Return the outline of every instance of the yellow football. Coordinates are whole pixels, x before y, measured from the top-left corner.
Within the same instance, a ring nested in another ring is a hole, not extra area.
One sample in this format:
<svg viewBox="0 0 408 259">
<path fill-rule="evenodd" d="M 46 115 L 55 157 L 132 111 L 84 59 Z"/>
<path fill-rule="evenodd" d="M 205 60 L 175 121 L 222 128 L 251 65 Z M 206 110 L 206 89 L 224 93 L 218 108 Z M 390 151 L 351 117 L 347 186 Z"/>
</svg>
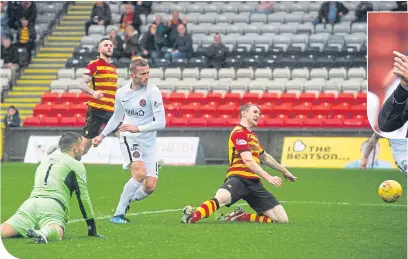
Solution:
<svg viewBox="0 0 408 259">
<path fill-rule="evenodd" d="M 388 203 L 392 203 L 398 200 L 402 195 L 402 188 L 400 184 L 396 181 L 392 180 L 387 180 L 382 183 L 381 184 L 378 189 L 378 193 L 382 200 L 383 200 Z"/>
</svg>

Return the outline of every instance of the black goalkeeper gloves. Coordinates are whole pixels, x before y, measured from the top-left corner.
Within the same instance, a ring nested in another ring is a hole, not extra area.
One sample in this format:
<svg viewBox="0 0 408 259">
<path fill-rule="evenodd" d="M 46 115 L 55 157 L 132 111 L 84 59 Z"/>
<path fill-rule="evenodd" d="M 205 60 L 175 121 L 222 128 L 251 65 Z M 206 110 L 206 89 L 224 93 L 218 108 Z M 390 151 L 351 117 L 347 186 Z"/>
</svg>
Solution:
<svg viewBox="0 0 408 259">
<path fill-rule="evenodd" d="M 96 228 L 95 220 L 93 218 L 91 219 L 86 220 L 86 222 L 88 226 L 88 236 L 91 236 L 101 238 L 107 238 L 106 236 L 98 234 Z"/>
</svg>

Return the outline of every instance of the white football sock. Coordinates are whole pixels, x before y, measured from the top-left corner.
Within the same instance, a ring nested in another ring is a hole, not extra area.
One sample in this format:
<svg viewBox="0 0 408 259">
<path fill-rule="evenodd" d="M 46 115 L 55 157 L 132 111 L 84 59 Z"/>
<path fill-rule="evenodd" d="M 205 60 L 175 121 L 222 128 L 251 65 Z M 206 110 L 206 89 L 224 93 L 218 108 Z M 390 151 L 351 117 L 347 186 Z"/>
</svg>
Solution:
<svg viewBox="0 0 408 259">
<path fill-rule="evenodd" d="M 139 201 L 145 199 L 149 194 L 146 193 L 143 188 L 143 185 L 140 185 L 140 186 L 137 190 L 132 199 L 132 201 L 138 200 Z"/>
<path fill-rule="evenodd" d="M 124 215 L 127 207 L 130 203 L 132 201 L 132 197 L 134 196 L 137 189 L 140 189 L 141 183 L 136 180 L 132 177 L 125 185 L 123 189 L 118 206 L 114 215 L 116 216 L 119 215 Z"/>
</svg>

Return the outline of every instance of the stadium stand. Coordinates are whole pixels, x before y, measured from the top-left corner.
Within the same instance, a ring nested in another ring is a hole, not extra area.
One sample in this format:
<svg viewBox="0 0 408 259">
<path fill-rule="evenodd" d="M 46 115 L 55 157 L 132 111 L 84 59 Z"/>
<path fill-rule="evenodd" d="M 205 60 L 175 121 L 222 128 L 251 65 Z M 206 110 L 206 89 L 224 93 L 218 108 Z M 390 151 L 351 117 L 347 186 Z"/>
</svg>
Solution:
<svg viewBox="0 0 408 259">
<path fill-rule="evenodd" d="M 357 2 L 343 2 L 349 11 L 339 22 L 333 25 L 311 24 L 316 18 L 321 2 L 275 2 L 272 14 L 253 13 L 258 2 L 233 2 L 208 4 L 199 2 L 186 4 L 171 2 L 153 2 L 151 14 L 139 16 L 144 24 L 139 27 L 142 34 L 149 30 L 149 24 L 154 21 L 156 15 L 160 15 L 165 23 L 173 10 L 178 10 L 180 19 L 186 18 L 187 33 L 192 35 L 194 53 L 187 59 L 167 59 L 165 54 L 166 48 L 160 57 L 148 60 L 151 65 L 151 82 L 157 84 L 162 91 L 168 120 L 168 127 L 219 127 L 228 126 L 237 122 L 237 105 L 249 101 L 258 103 L 262 109 L 261 127 L 330 127 L 365 128 L 369 127 L 365 112 L 367 83 L 366 64 L 367 45 L 366 38 L 366 22 L 354 22 Z M 47 68 L 40 78 L 23 83 L 37 86 L 36 98 L 26 99 L 33 108 L 33 115 L 24 120 L 24 126 L 80 126 L 84 124 L 87 96 L 77 89 L 78 81 L 86 64 L 96 57 L 97 40 L 108 33 L 119 22 L 124 5 L 110 3 L 112 19 L 110 26 L 94 25 L 89 26 L 89 36 L 85 36 L 84 25 L 90 14 L 93 5 L 86 2 L 75 2 L 68 10 L 57 29 L 47 41 L 65 49 L 51 49 L 59 53 L 39 52 L 33 63 Z M 206 55 L 208 48 L 213 42 L 213 35 L 219 31 L 221 40 L 228 50 L 225 60 L 219 70 L 212 68 Z M 128 67 L 131 56 L 123 55 L 112 60 L 117 67 L 121 86 L 129 80 Z M 384 2 L 373 2 L 373 10 L 391 10 L 396 3 Z M 39 64 L 39 58 L 45 62 Z"/>
<path fill-rule="evenodd" d="M 13 105 L 18 109 L 22 119 L 32 115 L 33 107 L 39 102 L 44 92 L 49 91 L 49 87 L 51 80 L 56 78 L 57 71 L 64 66 L 67 54 L 71 56 L 72 48 L 60 47 L 66 45 L 63 39 L 55 40 L 59 35 L 63 35 L 63 29 L 59 27 L 55 27 L 61 15 L 65 13 L 68 3 L 48 2 L 32 2 L 31 5 L 35 6 L 36 14 L 29 17 L 36 17 L 34 26 L 36 34 L 35 47 L 32 52 L 36 55 L 29 64 L 29 54 L 26 49 L 18 46 L 17 38 L 17 31 L 10 30 L 11 38 L 13 38 L 13 43 L 17 45 L 18 53 L 18 63 L 20 66 L 20 70 L 16 78 L 12 78 L 9 69 L 3 68 L 1 73 L 2 95 L 2 100 L 1 119 L 7 112 L 7 107 Z M 19 2 L 8 2 L 8 7 L 10 11 L 13 4 L 18 6 Z M 50 34 L 51 30 L 54 30 L 51 37 Z"/>
</svg>

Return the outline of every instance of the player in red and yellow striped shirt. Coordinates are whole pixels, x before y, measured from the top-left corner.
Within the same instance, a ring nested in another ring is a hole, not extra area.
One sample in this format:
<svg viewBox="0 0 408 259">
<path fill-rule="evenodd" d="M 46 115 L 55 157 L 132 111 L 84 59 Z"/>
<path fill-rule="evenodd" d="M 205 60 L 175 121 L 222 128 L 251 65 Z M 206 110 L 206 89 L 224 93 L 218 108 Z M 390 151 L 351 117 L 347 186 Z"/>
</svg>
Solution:
<svg viewBox="0 0 408 259">
<path fill-rule="evenodd" d="M 203 203 L 193 212 L 191 206 L 186 206 L 183 210 L 182 222 L 187 223 L 194 223 L 213 214 L 213 212 L 223 206 L 229 207 L 241 199 L 245 200 L 258 214 L 249 214 L 240 209 L 223 218 L 226 221 L 268 222 L 281 223 L 287 223 L 288 219 L 287 215 L 283 207 L 275 197 L 265 189 L 261 181 L 261 177 L 269 183 L 279 187 L 283 184 L 280 177 L 272 176 L 262 169 L 260 165 L 260 161 L 274 169 L 280 171 L 287 180 L 294 182 L 298 178 L 291 174 L 288 170 L 277 162 L 271 155 L 267 154 L 260 144 L 256 135 L 251 130 L 257 126 L 260 116 L 260 109 L 255 105 L 251 104 L 241 105 L 240 114 L 241 120 L 240 125 L 235 127 L 231 133 L 228 141 L 230 167 L 227 173 L 226 180 L 223 185 L 219 188 L 214 198 Z"/>
<path fill-rule="evenodd" d="M 83 129 L 84 145 L 84 156 L 88 151 L 92 144 L 92 139 L 98 135 L 102 124 L 107 124 L 113 114 L 115 102 L 115 97 L 118 86 L 118 77 L 115 66 L 109 62 L 113 53 L 113 42 L 108 38 L 101 38 L 99 45 L 99 58 L 89 63 L 86 68 L 80 86 L 81 90 L 93 96 L 88 103 L 88 111 L 86 117 L 86 123 Z"/>
</svg>

